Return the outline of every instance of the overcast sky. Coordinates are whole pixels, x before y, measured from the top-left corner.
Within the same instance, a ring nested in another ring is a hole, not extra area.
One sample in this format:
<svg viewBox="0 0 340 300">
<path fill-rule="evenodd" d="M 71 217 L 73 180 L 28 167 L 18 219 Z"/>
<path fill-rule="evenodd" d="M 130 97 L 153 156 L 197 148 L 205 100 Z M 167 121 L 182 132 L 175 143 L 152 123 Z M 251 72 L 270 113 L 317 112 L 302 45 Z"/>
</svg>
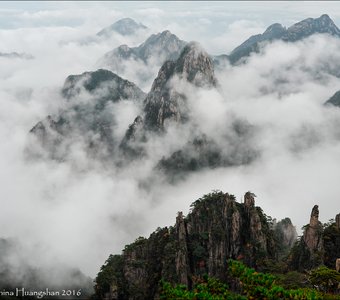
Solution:
<svg viewBox="0 0 340 300">
<path fill-rule="evenodd" d="M 320 82 L 312 73 L 331 61 L 335 64 L 340 61 L 340 43 L 335 39 L 319 36 L 290 46 L 279 42 L 268 47 L 261 55 L 252 57 L 248 64 L 234 69 L 227 68 L 217 75 L 223 89 L 221 93 L 203 91 L 197 95 L 195 110 L 196 117 L 204 121 L 203 131 L 219 138 L 218 128 L 226 128 L 231 124 L 223 123 L 226 117 L 232 114 L 244 118 L 259 129 L 256 145 L 263 153 L 262 159 L 250 166 L 206 171 L 192 176 L 179 184 L 154 186 L 150 191 L 141 190 L 139 183 L 147 169 L 127 170 L 121 174 L 109 175 L 97 169 L 76 175 L 70 165 L 52 162 L 26 163 L 24 156 L 28 131 L 42 118 L 57 111 L 64 104 L 59 92 L 67 75 L 94 70 L 97 61 L 105 53 L 122 44 L 136 46 L 147 37 L 138 36 L 133 39 L 116 35 L 110 39 L 89 43 L 81 43 L 103 28 L 124 17 L 131 17 L 149 27 L 152 34 L 168 29 L 185 41 L 197 40 L 211 54 L 227 54 L 251 35 L 261 33 L 272 23 L 280 23 L 287 27 L 305 18 L 327 14 L 340 26 L 340 2 L 210 2 L 43 2 L 0 2 L 0 52 L 15 52 L 33 55 L 34 60 L 0 58 L 0 138 L 2 142 L 0 149 L 0 195 L 2 210 L 0 221 L 0 237 L 11 237 L 19 239 L 28 255 L 36 255 L 35 261 L 51 261 L 56 258 L 71 266 L 79 267 L 84 273 L 94 276 L 110 253 L 119 253 L 126 243 L 131 242 L 140 235 L 147 236 L 159 226 L 173 225 L 177 211 L 189 212 L 189 204 L 204 194 L 216 189 L 235 194 L 239 201 L 248 189 L 258 195 L 257 204 L 264 208 L 265 213 L 279 219 L 289 216 L 298 229 L 308 222 L 311 209 L 314 204 L 319 204 L 321 221 L 325 222 L 339 212 L 338 166 L 340 165 L 339 147 L 339 111 L 335 109 L 325 110 L 322 104 L 340 88 L 339 78 L 324 76 Z M 136 109 L 123 104 L 115 109 L 125 127 L 135 118 Z M 163 144 L 175 148 L 171 136 Z M 281 78 L 287 80 L 284 85 L 276 85 Z M 204 101 L 205 97 L 211 99 L 208 107 Z"/>
</svg>

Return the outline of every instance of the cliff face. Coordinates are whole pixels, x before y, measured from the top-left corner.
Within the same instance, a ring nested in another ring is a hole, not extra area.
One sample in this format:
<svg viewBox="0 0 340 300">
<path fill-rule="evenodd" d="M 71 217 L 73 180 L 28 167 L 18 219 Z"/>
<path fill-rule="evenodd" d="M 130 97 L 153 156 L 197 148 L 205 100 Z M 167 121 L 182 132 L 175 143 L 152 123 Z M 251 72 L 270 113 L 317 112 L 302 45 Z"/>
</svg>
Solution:
<svg viewBox="0 0 340 300">
<path fill-rule="evenodd" d="M 124 100 L 130 101 L 137 104 L 142 102 L 145 97 L 145 93 L 132 83 L 107 70 L 100 69 L 93 72 L 85 72 L 79 75 L 72 75 L 68 76 L 62 89 L 61 93 L 65 100 L 65 108 L 60 111 L 54 116 L 49 116 L 44 120 L 39 122 L 30 130 L 31 136 L 35 140 L 35 144 L 41 146 L 41 153 L 45 155 L 47 153 L 52 159 L 63 160 L 67 157 L 69 146 L 78 141 L 82 141 L 86 146 L 86 150 L 95 157 L 99 157 L 98 153 L 102 154 L 106 157 L 111 156 L 115 149 L 116 142 L 113 137 L 113 130 L 116 123 L 115 117 L 109 108 L 114 104 Z M 35 148 L 32 153 L 37 155 Z"/>
<path fill-rule="evenodd" d="M 335 221 L 332 221 L 323 225 L 319 220 L 319 210 L 317 205 L 315 205 L 312 210 L 309 224 L 305 226 L 304 232 L 302 237 L 293 247 L 290 257 L 291 257 L 290 264 L 292 268 L 302 271 L 307 269 L 308 270 L 315 268 L 323 264 L 330 268 L 335 268 L 337 259 L 340 257 L 340 214 L 336 215 Z"/>
<path fill-rule="evenodd" d="M 297 239 L 297 232 L 290 219 L 291 218 L 286 218 L 276 223 L 276 219 L 274 224 L 273 225 L 276 241 L 278 243 L 280 251 L 278 254 L 279 254 L 279 258 L 284 257 L 287 253 L 288 250 L 292 248 L 295 243 Z"/>
<path fill-rule="evenodd" d="M 309 224 L 306 228 L 303 235 L 303 239 L 306 246 L 308 250 L 312 253 L 318 251 L 322 251 L 323 249 L 323 245 L 321 237 L 322 237 L 322 227 L 320 222 L 319 221 L 319 210 L 317 205 L 315 205 L 312 210 Z"/>
<path fill-rule="evenodd" d="M 234 196 L 227 193 L 215 192 L 199 199 L 193 203 L 191 212 L 185 218 L 180 211 L 177 216 L 175 226 L 167 228 L 159 229 L 150 235 L 148 239 L 140 238 L 130 245 L 126 246 L 120 258 L 122 262 L 121 266 L 109 261 L 102 268 L 96 280 L 96 290 L 98 298 L 115 299 L 152 299 L 157 298 L 160 279 L 175 283 L 180 283 L 190 286 L 205 274 L 222 279 L 226 279 L 227 262 L 228 258 L 241 259 L 251 266 L 256 266 L 259 260 L 266 258 L 274 258 L 277 253 L 273 231 L 261 209 L 255 206 L 254 194 L 247 192 L 244 198 L 244 203 L 237 203 Z M 109 278 L 110 288 L 104 285 L 102 280 L 103 272 L 109 269 L 113 275 Z"/>
<path fill-rule="evenodd" d="M 175 61 L 167 61 L 160 70 L 157 77 L 154 81 L 152 87 L 145 100 L 145 124 L 150 129 L 162 129 L 166 120 L 173 120 L 177 122 L 182 122 L 188 119 L 185 95 L 182 94 L 171 81 L 175 76 L 198 87 L 206 87 L 208 88 L 216 86 L 216 79 L 214 73 L 214 69 L 212 61 L 208 54 L 204 51 L 198 43 L 191 42 L 183 50 L 179 58 Z"/>
</svg>

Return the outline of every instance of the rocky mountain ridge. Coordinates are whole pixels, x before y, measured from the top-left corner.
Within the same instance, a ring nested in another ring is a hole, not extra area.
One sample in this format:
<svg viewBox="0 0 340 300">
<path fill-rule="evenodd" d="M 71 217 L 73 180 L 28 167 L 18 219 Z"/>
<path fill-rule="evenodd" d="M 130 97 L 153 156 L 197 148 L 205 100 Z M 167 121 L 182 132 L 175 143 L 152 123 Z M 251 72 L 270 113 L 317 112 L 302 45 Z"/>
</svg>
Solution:
<svg viewBox="0 0 340 300">
<path fill-rule="evenodd" d="M 295 42 L 301 40 L 314 34 L 329 34 L 336 37 L 340 37 L 340 31 L 328 15 L 324 14 L 317 18 L 308 18 L 297 23 L 291 26 L 287 29 L 280 24 L 276 23 L 268 27 L 264 33 L 252 36 L 232 51 L 229 56 L 228 56 L 231 64 L 235 64 L 242 59 L 247 57 L 254 52 L 258 52 L 262 44 L 277 40 L 281 40 L 287 42 Z"/>
<path fill-rule="evenodd" d="M 89 132 L 91 137 L 87 143 L 90 147 L 107 149 L 107 156 L 111 160 L 117 156 L 121 156 L 123 160 L 131 161 L 136 158 L 145 157 L 149 135 L 156 133 L 161 134 L 166 133 L 166 129 L 170 124 L 181 126 L 187 124 L 191 117 L 192 109 L 195 104 L 188 101 L 188 92 L 183 91 L 183 86 L 192 88 L 192 94 L 200 89 L 211 90 L 218 90 L 218 84 L 215 73 L 214 59 L 196 42 L 187 43 L 179 39 L 168 30 L 150 37 L 138 47 L 133 48 L 123 45 L 114 50 L 111 54 L 118 59 L 117 68 L 124 67 L 123 61 L 137 60 L 143 63 L 156 56 L 157 60 L 171 59 L 164 61 L 147 95 L 132 83 L 122 79 L 117 75 L 109 71 L 100 70 L 93 72 L 86 72 L 81 75 L 69 76 L 65 82 L 62 92 L 63 96 L 71 102 L 79 100 L 81 104 L 72 104 L 59 116 L 50 116 L 44 121 L 38 124 L 30 131 L 44 140 L 41 144 L 50 144 L 52 149 L 61 144 L 62 136 L 73 132 L 87 136 Z M 202 131 L 200 121 L 196 120 L 190 124 L 190 135 L 186 144 L 178 147 L 171 153 L 164 154 L 155 165 L 155 169 L 168 173 L 171 177 L 205 168 L 214 168 L 222 166 L 249 164 L 259 156 L 259 152 L 254 145 L 253 140 L 255 128 L 245 120 L 231 117 L 230 125 L 221 136 L 215 137 L 208 136 Z M 304 37 L 317 32 L 325 32 L 338 35 L 338 29 L 326 14 L 317 19 L 306 19 L 286 29 L 279 24 L 273 24 L 261 35 L 254 36 L 240 46 L 243 49 L 252 49 L 261 42 L 279 38 L 293 41 L 296 36 Z M 106 110 L 108 104 L 116 102 L 120 99 L 135 99 L 140 105 L 140 112 L 126 130 L 124 137 L 114 141 L 112 128 L 115 124 L 111 113 Z M 47 136 L 53 136 L 52 141 L 47 141 Z M 209 98 L 205 104 L 209 106 Z"/>
<path fill-rule="evenodd" d="M 278 252 L 278 244 L 276 243 L 273 225 L 260 208 L 255 206 L 255 195 L 249 191 L 245 194 L 243 203 L 236 202 L 234 196 L 228 193 L 214 192 L 203 197 L 194 202 L 190 213 L 185 218 L 182 212 L 178 213 L 175 226 L 157 229 L 148 239 L 139 238 L 132 244 L 126 246 L 121 255 L 110 256 L 109 260 L 99 273 L 96 280 L 96 292 L 100 299 L 154 299 L 158 297 L 160 280 L 183 284 L 190 287 L 194 282 L 204 275 L 216 277 L 222 280 L 226 278 L 227 260 L 230 258 L 241 259 L 249 265 L 256 266 L 264 259 L 275 258 Z M 103 284 L 102 279 L 105 270 L 110 270 L 110 280 L 106 281 L 109 285 Z"/>
<path fill-rule="evenodd" d="M 119 299 L 159 299 L 161 282 L 168 282 L 173 285 L 182 284 L 189 289 L 206 278 L 216 278 L 224 282 L 229 282 L 227 263 L 229 259 L 242 261 L 245 265 L 253 267 L 258 270 L 264 270 L 273 269 L 280 273 L 286 273 L 297 281 L 298 272 L 308 272 L 324 264 L 334 270 L 339 261 L 340 251 L 340 214 L 333 220 L 323 225 L 320 223 L 318 205 L 314 206 L 311 213 L 310 223 L 306 226 L 302 237 L 298 238 L 296 231 L 289 218 L 277 222 L 270 217 L 264 214 L 261 208 L 255 206 L 255 194 L 247 192 L 242 203 L 236 202 L 233 195 L 221 192 L 214 192 L 199 199 L 192 203 L 190 212 L 185 217 L 182 212 L 178 212 L 174 226 L 159 228 L 151 234 L 149 238 L 139 237 L 133 244 L 126 245 L 121 255 L 111 255 L 99 272 L 96 279 L 95 298 L 108 300 Z"/>
<path fill-rule="evenodd" d="M 214 67 L 212 59 L 202 47 L 195 41 L 187 44 L 178 59 L 174 61 L 168 61 L 164 63 L 154 81 L 151 89 L 144 100 L 142 114 L 136 117 L 134 121 L 130 126 L 120 146 L 121 151 L 131 160 L 143 157 L 146 153 L 145 147 L 148 140 L 147 136 L 154 133 L 161 136 L 166 134 L 168 127 L 173 125 L 184 126 L 188 123 L 192 124 L 191 111 L 193 103 L 189 103 L 189 93 L 181 89 L 181 85 L 191 86 L 195 90 L 202 88 L 206 90 L 218 89 L 218 83 L 214 71 Z M 209 167 L 213 168 L 221 166 L 239 165 L 250 163 L 256 156 L 256 151 L 250 145 L 252 127 L 243 120 L 235 120 L 228 137 L 226 133 L 225 139 L 230 142 L 228 147 L 224 147 L 217 141 L 201 132 L 199 123 L 193 125 L 191 137 L 183 147 L 162 158 L 156 166 L 156 170 L 166 174 L 169 180 L 176 180 L 186 173 Z M 209 105 L 209 99 L 206 104 Z"/>
<path fill-rule="evenodd" d="M 146 64 L 150 59 L 154 59 L 153 63 L 162 64 L 166 61 L 178 58 L 186 43 L 170 32 L 170 31 L 166 30 L 157 34 L 153 34 L 144 42 L 137 47 L 130 48 L 128 45 L 122 45 L 105 54 L 100 60 L 98 64 L 109 68 L 110 70 L 119 74 L 124 72 L 126 67 L 125 64 L 126 61 L 133 61 Z"/>
<path fill-rule="evenodd" d="M 94 72 L 85 72 L 79 75 L 72 75 L 68 76 L 62 89 L 62 94 L 67 101 L 66 107 L 55 116 L 49 116 L 44 120 L 37 123 L 30 131 L 42 147 L 44 151 L 48 153 L 51 158 L 64 160 L 67 156 L 67 150 L 70 145 L 81 138 L 85 143 L 91 153 L 105 153 L 110 156 L 114 151 L 116 144 L 113 137 L 113 129 L 115 121 L 113 116 L 107 108 L 111 105 L 120 101 L 125 100 L 137 102 L 141 103 L 145 96 L 144 92 L 139 89 L 136 85 L 107 70 L 100 69 Z"/>
</svg>

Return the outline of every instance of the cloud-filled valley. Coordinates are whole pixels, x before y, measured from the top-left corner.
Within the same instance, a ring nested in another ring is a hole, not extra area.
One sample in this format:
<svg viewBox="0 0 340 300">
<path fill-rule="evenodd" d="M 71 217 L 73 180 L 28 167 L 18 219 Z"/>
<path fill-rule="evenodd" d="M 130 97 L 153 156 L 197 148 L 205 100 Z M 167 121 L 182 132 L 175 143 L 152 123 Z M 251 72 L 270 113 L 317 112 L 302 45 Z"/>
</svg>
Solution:
<svg viewBox="0 0 340 300">
<path fill-rule="evenodd" d="M 91 13 L 87 11 L 80 25 L 48 25 L 0 29 L 1 51 L 32 54 L 32 59 L 0 57 L 0 135 L 2 142 L 0 149 L 1 208 L 0 233 L 0 247 L 12 249 L 0 257 L 0 274 L 6 271 L 7 264 L 13 266 L 14 276 L 20 281 L 25 268 L 36 268 L 38 282 L 51 267 L 56 270 L 45 281 L 64 278 L 60 285 L 72 281 L 65 274 L 78 272 L 76 285 L 91 286 L 91 280 L 110 253 L 118 253 L 138 236 L 147 236 L 159 226 L 172 225 L 177 211 L 187 212 L 191 202 L 214 189 L 232 193 L 239 199 L 248 189 L 257 195 L 257 204 L 277 220 L 289 216 L 298 230 L 308 221 L 310 210 L 314 204 L 319 204 L 321 221 L 334 218 L 339 196 L 338 169 L 340 162 L 340 107 L 324 104 L 340 87 L 340 37 L 324 34 L 314 34 L 293 43 L 277 40 L 264 43 L 242 63 L 232 65 L 227 61 L 215 67 L 209 55 L 226 54 L 253 34 L 262 33 L 269 24 L 267 16 L 262 23 L 245 16 L 239 20 L 225 18 L 225 28 L 213 36 L 210 46 L 208 32 L 202 32 L 202 41 L 193 26 L 176 26 L 176 15 L 172 12 L 162 21 L 163 10 L 155 5 L 153 18 L 139 7 L 130 15 L 149 28 L 130 36 L 116 33 L 105 39 L 95 35 L 102 28 L 127 15 L 125 10 L 96 8 L 107 24 L 96 24 Z M 175 62 L 163 72 L 174 76 L 165 80 L 160 69 L 168 57 L 151 56 L 145 61 L 130 59 L 118 63 L 125 68 L 115 73 L 129 83 L 114 79 L 110 73 L 100 73 L 93 84 L 88 73 L 72 86 L 72 96 L 66 97 L 62 92 L 67 76 L 97 71 L 99 61 L 105 54 L 122 45 L 137 47 L 151 35 L 168 29 L 181 40 L 188 42 L 195 40 L 191 60 L 198 64 L 200 55 L 205 59 L 204 70 L 199 65 L 192 80 L 186 57 L 181 62 L 182 44 L 176 57 L 169 57 Z M 167 90 L 161 97 L 172 100 L 170 108 L 162 108 L 163 116 L 157 115 L 157 126 L 149 130 L 147 122 L 147 103 L 152 106 L 158 94 L 155 78 L 159 79 Z M 58 128 L 44 131 L 53 142 L 53 147 L 58 153 L 51 156 L 48 147 L 41 146 L 30 130 L 41 121 L 47 122 L 48 115 Z M 124 138 L 137 116 L 142 116 L 143 125 L 136 124 L 136 130 L 128 145 L 140 153 L 133 156 L 124 152 Z M 187 18 L 201 24 L 214 22 L 214 15 L 202 10 Z M 279 17 L 287 28 L 295 22 L 295 14 L 293 23 L 289 17 Z M 39 18 L 45 19 L 44 13 L 58 13 L 52 10 L 40 11 Z M 116 101 L 111 96 L 122 85 Z M 37 21 L 37 13 L 25 16 Z M 210 79 L 209 84 L 200 84 L 206 77 Z M 59 10 L 60 14 L 67 17 L 66 10 Z M 172 169 L 169 176 L 166 168 L 170 164 Z M 311 9 L 311 17 L 320 17 Z"/>
</svg>

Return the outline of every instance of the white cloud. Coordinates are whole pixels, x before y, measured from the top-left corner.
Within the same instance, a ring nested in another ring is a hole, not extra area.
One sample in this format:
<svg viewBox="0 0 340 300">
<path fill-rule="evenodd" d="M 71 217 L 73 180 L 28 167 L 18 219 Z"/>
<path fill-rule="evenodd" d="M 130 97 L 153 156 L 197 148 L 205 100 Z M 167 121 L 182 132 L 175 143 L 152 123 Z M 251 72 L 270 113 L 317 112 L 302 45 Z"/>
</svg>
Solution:
<svg viewBox="0 0 340 300">
<path fill-rule="evenodd" d="M 22 242 L 26 256 L 34 261 L 50 261 L 55 257 L 66 264 L 80 268 L 93 277 L 110 253 L 119 253 L 123 246 L 140 235 L 147 235 L 157 227 L 173 224 L 177 210 L 188 212 L 190 202 L 216 188 L 235 194 L 239 200 L 244 192 L 250 190 L 258 195 L 257 204 L 263 207 L 266 213 L 279 218 L 290 216 L 298 228 L 308 222 L 311 207 L 318 202 L 320 206 L 320 219 L 325 221 L 334 216 L 338 197 L 337 168 L 339 164 L 339 110 L 321 106 L 340 86 L 340 79 L 315 71 L 328 67 L 327 63 L 331 60 L 335 71 L 338 67 L 340 43 L 329 37 L 317 36 L 293 45 L 278 42 L 268 46 L 258 55 L 251 56 L 247 64 L 232 68 L 228 67 L 218 74 L 222 92 L 201 90 L 188 95 L 194 121 L 201 122 L 201 131 L 223 144 L 221 137 L 227 132 L 234 117 L 247 120 L 257 131 L 251 141 L 262 154 L 259 160 L 249 166 L 245 166 L 207 170 L 193 175 L 175 185 L 169 185 L 156 179 L 149 184 L 150 190 L 141 189 L 140 183 L 148 177 L 159 159 L 183 147 L 190 136 L 193 125 L 183 128 L 171 127 L 167 135 L 160 138 L 151 138 L 147 148 L 149 157 L 122 170 L 89 163 L 80 140 L 72 146 L 70 156 L 74 159 L 73 164 L 47 161 L 27 162 L 24 157 L 27 135 L 32 126 L 47 115 L 55 113 L 66 104 L 58 93 L 67 75 L 93 70 L 96 61 L 105 53 L 123 43 L 135 46 L 137 41 L 115 35 L 111 40 L 81 43 L 82 39 L 91 36 L 129 11 L 106 4 L 91 11 L 85 7 L 79 10 L 74 7 L 68 13 L 65 9 L 18 13 L 23 28 L 0 30 L 1 51 L 27 52 L 35 56 L 34 60 L 16 60 L 0 59 L 0 137 L 3 142 L 0 152 L 0 169 L 2 212 L 0 236 L 18 238 Z M 168 27 L 183 40 L 200 40 L 210 53 L 226 53 L 250 35 L 262 32 L 277 14 L 284 20 L 297 17 L 305 4 L 280 4 L 272 3 L 273 7 L 287 7 L 286 11 L 269 16 L 271 4 L 247 4 L 257 15 L 246 15 L 237 21 L 232 16 L 243 15 L 246 9 L 243 3 L 237 3 L 241 10 L 222 9 L 225 4 L 217 3 L 209 10 L 206 5 L 182 14 L 191 19 L 177 20 L 175 8 L 167 10 L 155 2 L 147 8 L 139 7 L 130 13 L 157 33 Z M 120 138 L 140 109 L 127 101 L 107 107 L 117 120 L 116 136 Z M 126 74 L 127 79 L 133 79 L 137 72 L 151 72 L 141 66 L 131 63 Z M 264 9 L 266 16 L 265 21 L 259 21 L 259 7 Z M 78 16 L 78 25 L 71 24 L 65 25 L 72 16 Z M 213 18 L 213 12 L 220 11 L 218 22 Z M 52 20 L 53 26 L 45 27 L 48 20 Z M 43 250 L 34 252 L 37 244 Z M 293 17 L 288 14 L 298 7 Z M 316 5 L 308 4 L 316 12 Z M 222 23 L 224 28 L 214 31 Z M 336 7 L 337 3 L 330 3 L 330 7 Z M 33 28 L 32 24 L 45 26 Z"/>
</svg>

